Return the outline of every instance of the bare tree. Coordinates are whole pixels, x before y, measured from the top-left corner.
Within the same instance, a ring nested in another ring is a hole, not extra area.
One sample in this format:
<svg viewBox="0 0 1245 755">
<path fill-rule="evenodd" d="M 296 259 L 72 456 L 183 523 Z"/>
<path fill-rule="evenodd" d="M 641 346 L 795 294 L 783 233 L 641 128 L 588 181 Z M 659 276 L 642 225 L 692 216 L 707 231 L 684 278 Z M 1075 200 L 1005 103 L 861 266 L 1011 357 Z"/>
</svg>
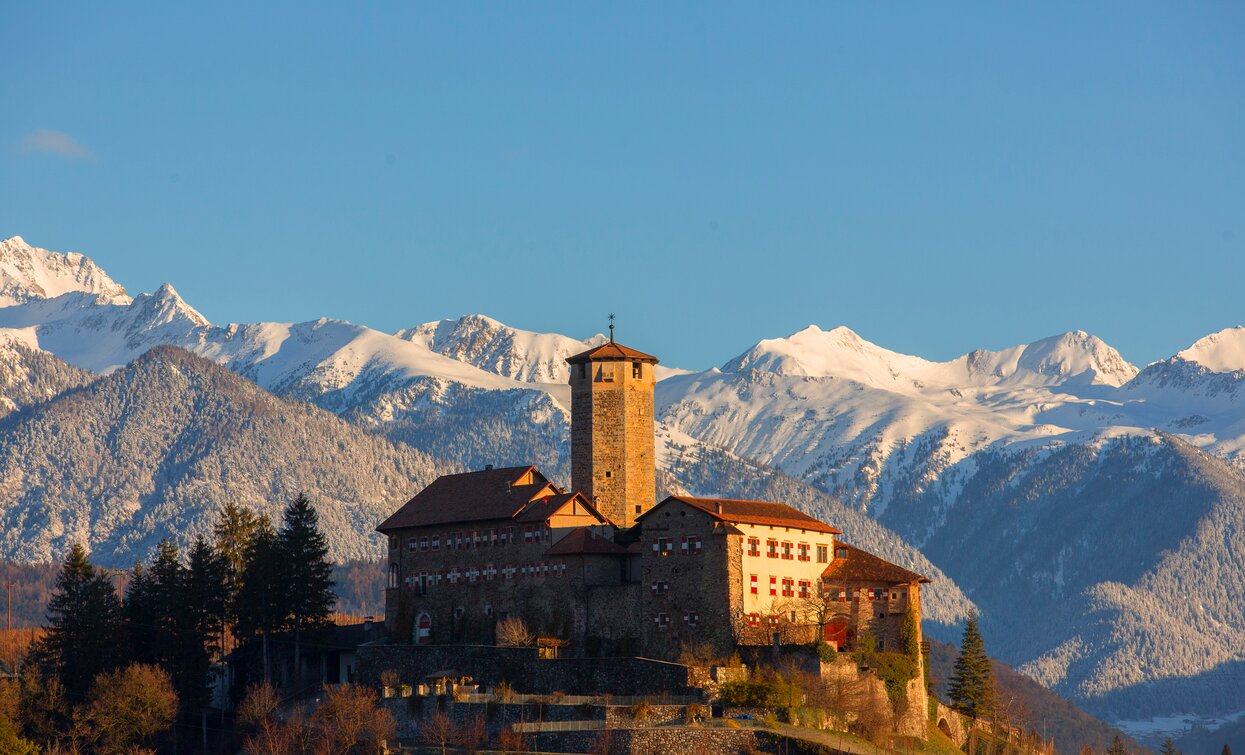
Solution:
<svg viewBox="0 0 1245 755">
<path fill-rule="evenodd" d="M 496 644 L 501 647 L 530 647 L 534 642 L 534 637 L 524 621 L 517 617 L 502 619 L 496 626 Z"/>
</svg>

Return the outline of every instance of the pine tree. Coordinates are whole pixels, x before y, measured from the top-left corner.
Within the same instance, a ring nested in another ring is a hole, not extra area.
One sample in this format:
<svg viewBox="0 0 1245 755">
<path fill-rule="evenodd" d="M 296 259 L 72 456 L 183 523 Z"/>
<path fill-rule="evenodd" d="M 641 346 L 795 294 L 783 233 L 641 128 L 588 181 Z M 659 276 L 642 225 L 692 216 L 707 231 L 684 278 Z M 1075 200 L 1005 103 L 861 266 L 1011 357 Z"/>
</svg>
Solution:
<svg viewBox="0 0 1245 755">
<path fill-rule="evenodd" d="M 984 648 L 984 643 L 978 628 L 978 616 L 974 611 L 968 618 L 964 632 L 959 656 L 955 663 L 948 689 L 951 707 L 975 719 L 988 713 L 993 707 L 993 677 L 990 662 Z"/>
<path fill-rule="evenodd" d="M 1221 755 L 1232 755 L 1232 751 L 1229 745 L 1225 744 L 1221 752 Z"/>
<path fill-rule="evenodd" d="M 1171 737 L 1167 737 L 1164 741 L 1159 755 L 1180 755 L 1180 751 L 1177 750 Z"/>
<path fill-rule="evenodd" d="M 228 568 L 226 560 L 200 536 L 192 546 L 188 559 L 186 597 L 194 631 L 210 656 L 221 653 L 224 630 L 224 618 L 227 595 L 226 576 Z"/>
<path fill-rule="evenodd" d="M 1115 735 L 1111 744 L 1107 751 L 1107 755 L 1128 755 L 1128 751 L 1119 735 Z"/>
<path fill-rule="evenodd" d="M 58 576 L 55 590 L 48 604 L 48 627 L 34 654 L 45 674 L 54 678 L 62 685 L 66 697 L 71 704 L 84 700 L 96 675 L 114 669 L 119 661 L 117 640 L 120 627 L 120 606 L 118 597 L 106 573 L 90 563 L 81 544 L 74 544 Z"/>
<path fill-rule="evenodd" d="M 129 575 L 121 612 L 123 645 L 126 659 L 132 662 L 150 665 L 157 663 L 154 651 L 159 619 L 147 569 L 142 563 L 137 563 Z"/>
<path fill-rule="evenodd" d="M 283 572 L 277 537 L 267 516 L 258 519 L 254 536 L 248 546 L 237 598 L 236 633 L 244 639 L 258 638 L 262 641 L 264 676 L 266 681 L 270 679 L 270 669 L 268 659 L 268 639 L 270 634 L 283 629 L 288 611 L 288 596 L 283 584 Z"/>
<path fill-rule="evenodd" d="M 316 634 L 329 626 L 331 611 L 336 599 L 333 591 L 332 564 L 328 557 L 328 547 L 326 539 L 318 526 L 318 515 L 307 496 L 300 493 L 285 511 L 282 530 L 278 539 L 278 550 L 284 575 L 283 587 L 289 598 L 288 624 L 295 636 L 295 675 L 301 676 L 301 644 L 305 633 Z"/>
<path fill-rule="evenodd" d="M 222 612 L 222 625 L 224 629 L 222 640 L 222 652 L 228 652 L 232 633 L 238 617 L 238 600 L 243 572 L 246 566 L 247 556 L 260 524 L 260 519 L 249 509 L 229 501 L 221 511 L 220 517 L 214 528 L 214 547 L 222 562 L 224 570 L 225 596 Z"/>
</svg>

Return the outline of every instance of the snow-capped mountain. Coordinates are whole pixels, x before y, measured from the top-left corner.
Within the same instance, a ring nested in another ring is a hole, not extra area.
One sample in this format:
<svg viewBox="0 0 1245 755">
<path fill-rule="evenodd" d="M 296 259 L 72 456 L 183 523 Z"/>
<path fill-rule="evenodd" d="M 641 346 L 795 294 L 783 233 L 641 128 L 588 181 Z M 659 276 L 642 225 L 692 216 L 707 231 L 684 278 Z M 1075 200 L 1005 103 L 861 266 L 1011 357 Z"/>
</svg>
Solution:
<svg viewBox="0 0 1245 755">
<path fill-rule="evenodd" d="M 539 333 L 510 327 L 484 315 L 474 314 L 455 319 L 447 319 L 427 323 L 396 333 L 397 337 L 424 345 L 431 350 L 486 371 L 524 382 L 559 384 L 567 383 L 569 375 L 566 358 L 603 343 L 607 338 L 600 333 L 583 340 L 552 333 Z M 659 364 L 654 372 L 657 381 L 674 375 L 687 374 L 686 370 Z"/>
<path fill-rule="evenodd" d="M 406 446 L 393 444 L 306 403 L 283 400 L 211 362 L 172 347 L 156 347 L 128 365 L 81 388 L 0 419 L 0 546 L 6 558 L 21 561 L 58 561 L 75 541 L 86 545 L 100 564 L 124 568 L 145 557 L 163 537 L 173 537 L 186 547 L 196 535 L 210 536 L 220 508 L 230 500 L 279 518 L 282 507 L 301 490 L 313 494 L 334 559 L 375 558 L 382 548 L 374 527 L 400 502 L 445 470 L 423 454 Z"/>
<path fill-rule="evenodd" d="M 124 288 L 113 280 L 90 259 L 78 253 L 63 254 L 30 246 L 19 235 L 0 241 L 0 307 L 37 299 L 50 298 L 74 291 L 93 293 L 107 300 L 122 303 L 130 300 Z"/>
<path fill-rule="evenodd" d="M 1080 330 L 999 351 L 977 350 L 947 362 L 934 362 L 884 349 L 867 341 L 844 326 L 825 331 L 812 325 L 788 337 L 764 340 L 722 366 L 722 372 L 737 373 L 755 369 L 786 376 L 847 378 L 871 387 L 909 394 L 918 394 L 970 387 L 1009 386 L 1042 386 L 1075 384 L 1120 386 L 1137 374 L 1137 370 L 1103 341 Z"/>
<path fill-rule="evenodd" d="M 921 546 L 931 567 L 949 576 L 947 590 L 931 590 L 931 620 L 954 621 L 971 601 L 982 607 L 988 642 L 1008 660 L 1103 715 L 1124 717 L 1123 707 L 1179 714 L 1172 701 L 1198 699 L 1205 709 L 1240 704 L 1231 686 L 1245 687 L 1245 640 L 1238 608 L 1244 598 L 1221 584 L 1245 585 L 1245 535 L 1241 521 L 1245 485 L 1245 327 L 1223 330 L 1139 371 L 1102 340 L 1079 330 L 996 351 L 978 350 L 942 363 L 887 350 L 842 327 L 825 330 L 812 326 L 787 337 L 763 340 L 716 369 L 696 373 L 669 369 L 657 386 L 659 463 L 666 488 L 789 498 L 797 505 L 844 520 L 865 513 L 882 528 L 856 527 L 869 546 L 902 560 L 907 541 Z M 566 357 L 600 341 L 514 329 L 481 315 L 432 322 L 391 335 L 339 320 L 213 326 L 167 286 L 131 300 L 92 290 L 28 297 L 0 308 L 0 337 L 21 345 L 6 395 L 29 374 L 30 354 L 50 353 L 100 375 L 123 367 L 154 346 L 170 343 L 202 355 L 280 395 L 311 401 L 351 423 L 423 451 L 445 467 L 478 468 L 487 463 L 536 463 L 557 479 L 568 479 Z M 8 409 L 27 407 L 78 378 L 63 371 Z M 1195 613 L 1158 610 L 1183 593 L 1196 596 Z M 1214 688 L 1199 698 L 1180 686 L 1199 682 Z M 1190 632 L 1181 651 L 1169 639 Z"/>
</svg>

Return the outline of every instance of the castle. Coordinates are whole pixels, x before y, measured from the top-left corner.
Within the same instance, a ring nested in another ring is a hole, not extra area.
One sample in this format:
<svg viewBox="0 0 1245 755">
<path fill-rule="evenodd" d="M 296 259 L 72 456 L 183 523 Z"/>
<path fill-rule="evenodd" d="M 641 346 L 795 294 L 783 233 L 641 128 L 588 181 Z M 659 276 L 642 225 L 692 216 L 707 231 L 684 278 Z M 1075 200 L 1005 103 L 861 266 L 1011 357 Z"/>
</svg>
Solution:
<svg viewBox="0 0 1245 755">
<path fill-rule="evenodd" d="M 422 644 L 493 643 L 498 621 L 520 617 L 549 651 L 580 657 L 636 655 L 671 660 L 692 643 L 726 653 L 749 647 L 826 641 L 840 649 L 850 649 L 868 632 L 882 650 L 899 649 L 903 616 L 911 610 L 920 621 L 920 585 L 928 579 L 835 539 L 842 532 L 784 503 L 674 496 L 655 501 L 654 371 L 659 359 L 614 342 L 612 325 L 610 341 L 570 358 L 572 490 L 562 490 L 532 466 L 497 468 L 439 477 L 377 527 L 388 539 L 387 623 L 392 641 Z"/>
</svg>

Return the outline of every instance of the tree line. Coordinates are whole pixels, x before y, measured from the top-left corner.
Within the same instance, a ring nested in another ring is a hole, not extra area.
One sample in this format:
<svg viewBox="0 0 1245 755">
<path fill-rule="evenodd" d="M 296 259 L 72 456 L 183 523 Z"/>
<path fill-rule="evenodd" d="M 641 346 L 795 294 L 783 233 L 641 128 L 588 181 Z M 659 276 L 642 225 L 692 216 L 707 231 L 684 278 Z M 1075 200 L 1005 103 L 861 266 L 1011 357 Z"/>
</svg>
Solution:
<svg viewBox="0 0 1245 755">
<path fill-rule="evenodd" d="M 211 540 L 199 537 L 184 555 L 171 540 L 163 540 L 147 563 L 138 563 L 127 573 L 123 592 L 119 593 L 109 572 L 92 564 L 84 547 L 75 543 L 60 570 L 48 606 L 44 634 L 33 644 L 16 680 L 5 682 L 0 694 L 0 752 L 36 752 L 34 742 L 50 750 L 68 747 L 102 752 L 127 751 L 149 743 L 178 716 L 191 722 L 212 703 L 212 665 L 231 650 L 250 650 L 260 655 L 265 682 L 273 672 L 269 640 L 277 634 L 293 643 L 293 681 L 298 682 L 304 644 L 316 641 L 329 628 L 335 599 L 327 543 L 311 501 L 301 493 L 286 507 L 279 530 L 270 519 L 230 502 L 221 511 Z"/>
</svg>

